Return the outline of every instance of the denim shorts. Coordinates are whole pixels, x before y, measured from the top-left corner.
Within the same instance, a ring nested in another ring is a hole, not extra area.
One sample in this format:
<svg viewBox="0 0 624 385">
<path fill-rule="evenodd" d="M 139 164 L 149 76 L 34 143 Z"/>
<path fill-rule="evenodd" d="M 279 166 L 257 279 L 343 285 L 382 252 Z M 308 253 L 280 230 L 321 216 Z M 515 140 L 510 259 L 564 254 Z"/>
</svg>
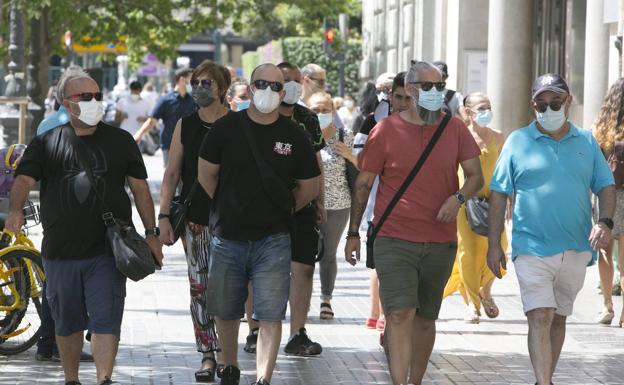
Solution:
<svg viewBox="0 0 624 385">
<path fill-rule="evenodd" d="M 44 269 L 46 277 L 46 294 L 55 324 L 55 335 L 66 336 L 86 330 L 96 334 L 110 334 L 119 336 L 122 322 L 126 291 L 126 278 L 116 268 L 114 258 L 108 254 L 81 260 L 43 259 Z"/>
<path fill-rule="evenodd" d="M 253 318 L 262 321 L 278 321 L 284 319 L 289 295 L 291 259 L 291 248 L 290 235 L 286 233 L 278 233 L 257 241 L 233 241 L 214 236 L 211 241 L 210 252 L 211 257 L 209 271 L 208 286 L 210 301 L 207 306 L 208 314 L 219 317 L 224 320 L 234 320 L 242 318 L 248 293 L 248 283 L 251 279 L 253 294 Z"/>
</svg>

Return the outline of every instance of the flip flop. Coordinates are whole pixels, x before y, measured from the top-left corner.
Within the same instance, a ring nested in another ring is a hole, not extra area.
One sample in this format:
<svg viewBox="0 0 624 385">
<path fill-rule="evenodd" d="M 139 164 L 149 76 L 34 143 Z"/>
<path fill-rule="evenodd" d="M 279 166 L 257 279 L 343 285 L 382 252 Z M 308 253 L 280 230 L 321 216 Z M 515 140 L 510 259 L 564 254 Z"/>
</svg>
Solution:
<svg viewBox="0 0 624 385">
<path fill-rule="evenodd" d="M 489 318 L 494 318 L 498 317 L 499 313 L 499 309 L 495 303 L 493 298 L 487 299 L 483 297 L 479 294 L 479 297 L 483 306 L 484 310 L 484 311 Z"/>
<path fill-rule="evenodd" d="M 367 328 L 370 329 L 376 329 L 377 322 L 378 320 L 376 319 L 368 318 L 366 324 Z"/>
<path fill-rule="evenodd" d="M 332 309 L 331 304 L 326 302 L 322 302 L 320 306 L 320 319 L 327 320 L 335 319 L 334 318 L 334 313 Z"/>
</svg>

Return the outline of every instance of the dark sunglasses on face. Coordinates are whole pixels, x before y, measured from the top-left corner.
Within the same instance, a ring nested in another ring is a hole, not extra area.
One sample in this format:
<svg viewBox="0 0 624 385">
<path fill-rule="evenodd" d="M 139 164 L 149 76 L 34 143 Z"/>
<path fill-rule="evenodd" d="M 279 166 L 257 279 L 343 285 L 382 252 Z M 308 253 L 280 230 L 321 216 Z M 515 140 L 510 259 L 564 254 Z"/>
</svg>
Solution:
<svg viewBox="0 0 624 385">
<path fill-rule="evenodd" d="M 535 110 L 541 113 L 544 113 L 547 109 L 549 105 L 552 111 L 559 111 L 561 107 L 566 103 L 567 97 L 560 101 L 558 100 L 554 100 L 549 103 L 543 102 L 539 102 L 535 101 L 533 102 L 533 106 Z"/>
<path fill-rule="evenodd" d="M 437 91 L 441 91 L 445 90 L 446 82 L 428 82 L 424 81 L 426 82 L 410 82 L 410 84 L 415 85 L 420 85 L 420 89 L 424 91 L 428 91 L 432 89 L 435 85 L 435 87 Z"/>
<path fill-rule="evenodd" d="M 88 92 L 84 92 L 82 93 L 76 94 L 68 96 L 67 99 L 73 99 L 77 97 L 79 97 L 81 102 L 82 101 L 91 101 L 93 98 L 97 101 L 102 101 L 104 95 L 100 92 L 94 92 L 96 93 Z"/>
<path fill-rule="evenodd" d="M 272 91 L 279 92 L 283 89 L 283 84 L 279 82 L 276 82 L 264 80 L 259 79 L 254 81 L 253 84 L 256 89 L 263 90 L 267 88 L 268 87 L 270 87 Z"/>
<path fill-rule="evenodd" d="M 212 80 L 210 79 L 204 79 L 200 80 L 196 79 L 192 79 L 190 83 L 192 87 L 196 88 L 200 84 L 202 88 L 206 89 L 210 89 L 212 85 Z"/>
</svg>

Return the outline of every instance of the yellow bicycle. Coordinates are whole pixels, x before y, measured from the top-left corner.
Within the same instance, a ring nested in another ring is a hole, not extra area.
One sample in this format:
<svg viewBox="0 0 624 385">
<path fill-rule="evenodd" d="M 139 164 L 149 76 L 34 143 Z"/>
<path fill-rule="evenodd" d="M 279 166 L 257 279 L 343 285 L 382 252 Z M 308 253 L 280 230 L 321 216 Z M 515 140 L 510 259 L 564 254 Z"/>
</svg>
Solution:
<svg viewBox="0 0 624 385">
<path fill-rule="evenodd" d="M 28 349 L 36 343 L 40 335 L 43 287 L 45 276 L 43 271 L 41 255 L 39 251 L 28 237 L 26 230 L 28 226 L 18 234 L 14 234 L 5 229 L 0 234 L 0 355 L 11 355 L 20 353 Z M 31 203 L 24 209 L 26 221 L 33 220 L 35 224 L 39 224 L 39 216 L 38 207 Z M 4 228 L 5 215 L 0 215 L 0 228 Z"/>
</svg>

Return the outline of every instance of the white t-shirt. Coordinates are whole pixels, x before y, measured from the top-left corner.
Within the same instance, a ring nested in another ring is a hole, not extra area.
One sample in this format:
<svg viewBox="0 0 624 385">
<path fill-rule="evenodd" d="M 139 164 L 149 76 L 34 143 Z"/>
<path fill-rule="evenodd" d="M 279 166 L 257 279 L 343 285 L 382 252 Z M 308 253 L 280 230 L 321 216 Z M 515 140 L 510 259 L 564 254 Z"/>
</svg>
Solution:
<svg viewBox="0 0 624 385">
<path fill-rule="evenodd" d="M 117 105 L 117 108 L 121 113 L 126 115 L 126 117 L 122 122 L 120 127 L 133 135 L 139 130 L 143 123 L 137 120 L 140 117 L 148 118 L 150 111 L 150 106 L 148 101 L 144 99 L 141 99 L 137 101 L 132 100 L 129 96 L 120 99 Z"/>
</svg>

